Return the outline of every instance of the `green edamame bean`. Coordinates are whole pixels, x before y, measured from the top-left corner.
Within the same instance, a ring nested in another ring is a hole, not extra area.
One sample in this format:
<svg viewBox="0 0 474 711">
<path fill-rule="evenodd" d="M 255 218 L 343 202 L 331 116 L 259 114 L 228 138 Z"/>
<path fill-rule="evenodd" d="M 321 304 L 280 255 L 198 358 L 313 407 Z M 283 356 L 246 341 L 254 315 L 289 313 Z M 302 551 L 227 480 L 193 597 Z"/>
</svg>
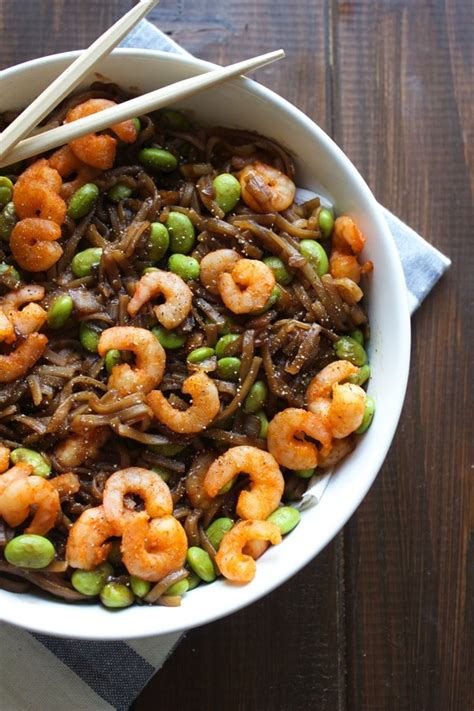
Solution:
<svg viewBox="0 0 474 711">
<path fill-rule="evenodd" d="M 223 173 L 215 177 L 213 181 L 213 186 L 215 193 L 215 201 L 224 212 L 226 213 L 234 209 L 240 199 L 241 189 L 239 181 L 231 173 Z"/>
<path fill-rule="evenodd" d="M 187 556 L 187 560 L 188 564 L 199 577 L 206 582 L 214 582 L 216 575 L 212 561 L 208 553 L 200 547 L 193 546 L 188 549 Z"/>
<path fill-rule="evenodd" d="M 131 574 L 130 579 L 130 586 L 132 590 L 136 597 L 143 598 L 150 592 L 152 586 L 150 582 L 142 579 Z"/>
<path fill-rule="evenodd" d="M 0 276 L 4 276 L 4 282 L 8 281 L 12 281 L 12 288 L 16 288 L 15 285 L 21 282 L 21 278 L 19 273 L 15 267 L 4 262 L 0 263 Z"/>
<path fill-rule="evenodd" d="M 81 218 L 88 214 L 92 210 L 99 195 L 99 189 L 97 185 L 93 183 L 86 183 L 75 192 L 69 200 L 67 213 L 70 217 L 76 220 Z"/>
<path fill-rule="evenodd" d="M 157 453 L 167 457 L 171 457 L 176 455 L 182 452 L 186 447 L 185 445 L 174 444 L 172 443 L 157 445 L 152 446 L 153 451 Z"/>
<path fill-rule="evenodd" d="M 182 596 L 187 592 L 189 588 L 189 584 L 187 578 L 185 578 L 171 585 L 166 591 L 165 595 L 178 596 Z"/>
<path fill-rule="evenodd" d="M 357 434 L 361 434 L 367 431 L 371 424 L 374 416 L 375 410 L 375 400 L 370 396 L 366 396 L 365 409 L 362 422 L 358 429 L 354 431 Z"/>
<path fill-rule="evenodd" d="M 365 341 L 363 332 L 359 329 L 355 329 L 354 331 L 350 333 L 350 337 L 357 341 L 360 345 L 364 346 Z"/>
<path fill-rule="evenodd" d="M 281 291 L 279 287 L 275 286 L 272 291 L 270 296 L 265 306 L 261 309 L 252 312 L 253 315 L 260 315 L 268 311 L 276 302 L 281 295 Z"/>
<path fill-rule="evenodd" d="M 207 347 L 200 347 L 191 351 L 187 356 L 187 361 L 191 363 L 196 364 L 200 363 L 212 357 L 215 352 L 213 348 Z"/>
<path fill-rule="evenodd" d="M 73 274 L 77 277 L 82 277 L 89 276 L 92 272 L 93 269 L 99 265 L 103 251 L 102 248 L 88 248 L 76 254 L 72 260 L 71 267 Z"/>
<path fill-rule="evenodd" d="M 225 357 L 226 353 L 226 348 L 232 343 L 238 340 L 241 337 L 237 334 L 233 334 L 229 333 L 219 338 L 215 346 L 215 352 L 217 357 L 221 358 Z"/>
<path fill-rule="evenodd" d="M 166 482 L 170 479 L 171 475 L 170 471 L 162 467 L 158 466 L 155 466 L 151 467 L 152 471 L 156 473 Z"/>
<path fill-rule="evenodd" d="M 97 352 L 98 344 L 100 339 L 101 331 L 97 326 L 92 324 L 89 322 L 81 322 L 79 329 L 79 339 L 83 347 L 88 351 L 92 353 Z"/>
<path fill-rule="evenodd" d="M 191 590 L 195 589 L 201 582 L 201 578 L 197 575 L 191 569 L 187 578 L 188 584 L 188 592 Z"/>
<path fill-rule="evenodd" d="M 138 156 L 141 163 L 149 170 L 168 173 L 173 171 L 177 168 L 178 162 L 176 158 L 173 154 L 166 150 L 158 148 L 144 148 L 139 152 Z"/>
<path fill-rule="evenodd" d="M 323 207 L 319 212 L 318 217 L 318 221 L 319 225 L 323 238 L 328 238 L 332 232 L 334 225 L 334 217 L 332 213 L 329 209 Z"/>
<path fill-rule="evenodd" d="M 71 315 L 74 305 L 73 299 L 69 295 L 65 294 L 55 299 L 49 306 L 47 314 L 47 321 L 50 328 L 55 329 L 61 328 L 67 321 Z"/>
<path fill-rule="evenodd" d="M 8 241 L 11 233 L 17 221 L 17 217 L 14 204 L 12 201 L 6 204 L 3 208 L 0 214 L 0 240 Z"/>
<path fill-rule="evenodd" d="M 300 252 L 315 270 L 319 276 L 322 276 L 329 271 L 329 261 L 326 252 L 320 243 L 314 240 L 305 239 L 300 242 Z"/>
<path fill-rule="evenodd" d="M 244 402 L 244 411 L 247 413 L 255 413 L 263 408 L 267 399 L 268 391 L 267 385 L 264 381 L 258 380 L 252 386 Z"/>
<path fill-rule="evenodd" d="M 3 209 L 7 203 L 11 202 L 13 191 L 13 184 L 11 180 L 5 176 L 0 176 L 0 209 Z"/>
<path fill-rule="evenodd" d="M 200 271 L 200 266 L 198 261 L 192 257 L 181 254 L 172 254 L 168 261 L 168 269 L 179 276 L 186 281 L 194 280 L 198 279 Z"/>
<path fill-rule="evenodd" d="M 108 578 L 113 575 L 113 569 L 111 564 L 106 562 L 100 565 L 95 569 L 90 571 L 82 570 L 78 569 L 74 571 L 71 577 L 71 582 L 74 588 L 83 595 L 91 596 L 97 596 L 99 594 L 106 583 Z"/>
<path fill-rule="evenodd" d="M 224 535 L 228 531 L 233 527 L 234 523 L 232 519 L 226 517 L 222 517 L 213 521 L 207 529 L 206 534 L 214 548 L 217 551 Z"/>
<path fill-rule="evenodd" d="M 122 563 L 121 544 L 119 540 L 116 539 L 111 541 L 111 547 L 107 559 L 111 564 L 115 568 L 121 567 Z"/>
<path fill-rule="evenodd" d="M 115 349 L 111 349 L 107 351 L 105 357 L 104 362 L 106 370 L 110 375 L 114 366 L 120 364 L 122 360 L 120 350 Z"/>
<path fill-rule="evenodd" d="M 165 349 L 178 349 L 184 344 L 186 340 L 186 336 L 177 332 L 165 329 L 163 326 L 159 325 L 150 330 L 160 343 Z"/>
<path fill-rule="evenodd" d="M 313 476 L 315 472 L 315 468 L 307 468 L 309 469 L 295 470 L 292 473 L 301 478 L 309 478 Z"/>
<path fill-rule="evenodd" d="M 181 131 L 187 131 L 191 125 L 188 120 L 181 112 L 171 109 L 163 109 L 160 113 L 166 120 L 167 124 L 172 130 Z"/>
<path fill-rule="evenodd" d="M 266 438 L 267 436 L 269 422 L 265 412 L 262 410 L 254 414 L 259 419 L 260 423 L 260 427 L 259 436 L 261 438 Z"/>
<path fill-rule="evenodd" d="M 110 188 L 107 194 L 107 198 L 112 202 L 117 203 L 132 196 L 133 192 L 132 188 L 128 186 L 123 184 L 118 183 L 111 188 Z"/>
<path fill-rule="evenodd" d="M 149 246 L 148 256 L 151 261 L 156 262 L 160 261 L 165 255 L 169 247 L 170 239 L 168 231 L 165 225 L 160 222 L 153 222 L 150 227 Z"/>
<path fill-rule="evenodd" d="M 195 241 L 195 229 L 193 224 L 189 218 L 183 213 L 172 211 L 169 214 L 166 224 L 170 237 L 170 249 L 172 253 L 176 253 L 187 254 L 192 251 Z"/>
<path fill-rule="evenodd" d="M 367 362 L 367 355 L 365 350 L 361 344 L 353 338 L 349 336 L 342 336 L 334 345 L 334 349 L 339 359 L 347 360 L 353 364 L 360 367 Z"/>
<path fill-rule="evenodd" d="M 53 545 L 50 540 L 42 536 L 31 534 L 24 534 L 14 538 L 8 542 L 4 550 L 4 554 L 7 561 L 12 565 L 23 568 L 36 569 L 41 569 L 46 567 L 54 560 L 55 554 L 55 550 Z"/>
<path fill-rule="evenodd" d="M 263 259 L 263 261 L 272 271 L 274 275 L 277 282 L 282 285 L 288 285 L 293 280 L 293 276 L 288 270 L 286 266 L 283 261 L 279 258 L 275 256 L 270 256 Z"/>
<path fill-rule="evenodd" d="M 349 382 L 360 386 L 364 384 L 370 377 L 371 371 L 370 365 L 366 364 L 359 368 L 358 372 L 348 377 L 346 382 Z"/>
<path fill-rule="evenodd" d="M 225 380 L 234 381 L 238 379 L 241 363 L 240 359 L 236 357 L 225 357 L 217 360 L 217 367 L 216 372 L 219 377 Z"/>
<path fill-rule="evenodd" d="M 137 133 L 138 134 L 140 133 L 141 129 L 141 122 L 139 118 L 137 117 L 136 117 L 132 119 L 132 122 L 134 126 Z"/>
<path fill-rule="evenodd" d="M 288 533 L 296 527 L 300 521 L 301 517 L 300 513 L 296 508 L 289 506 L 284 506 L 275 510 L 267 519 L 267 521 L 271 522 L 278 526 L 282 535 L 284 535 Z"/>
<path fill-rule="evenodd" d="M 51 467 L 49 463 L 42 455 L 35 451 L 24 447 L 13 449 L 10 455 L 10 458 L 13 464 L 17 464 L 21 462 L 29 464 L 33 467 L 33 474 L 47 479 L 51 473 Z"/>
<path fill-rule="evenodd" d="M 121 583 L 113 582 L 109 582 L 101 589 L 100 596 L 101 601 L 107 608 L 124 608 L 130 606 L 134 601 L 134 595 L 130 588 Z"/>
</svg>

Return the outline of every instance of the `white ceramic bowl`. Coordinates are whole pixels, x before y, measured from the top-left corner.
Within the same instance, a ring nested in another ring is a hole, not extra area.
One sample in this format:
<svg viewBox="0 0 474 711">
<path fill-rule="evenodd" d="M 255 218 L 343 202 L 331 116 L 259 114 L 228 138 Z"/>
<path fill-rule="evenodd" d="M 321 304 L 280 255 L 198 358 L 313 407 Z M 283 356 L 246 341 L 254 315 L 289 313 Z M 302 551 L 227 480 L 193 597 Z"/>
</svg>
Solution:
<svg viewBox="0 0 474 711">
<path fill-rule="evenodd" d="M 290 150 L 296 159 L 298 186 L 310 189 L 323 185 L 334 200 L 337 211 L 350 213 L 368 238 L 364 257 L 372 259 L 375 266 L 368 295 L 371 330 L 370 360 L 373 368 L 368 391 L 377 401 L 377 411 L 372 426 L 360 440 L 356 449 L 338 468 L 318 505 L 304 512 L 301 523 L 281 544 L 268 551 L 258 562 L 256 576 L 249 585 L 237 586 L 221 581 L 209 586 L 202 585 L 184 598 L 180 608 L 134 606 L 114 615 L 99 605 L 70 605 L 34 594 L 16 595 L 0 590 L 0 619 L 47 634 L 88 639 L 123 639 L 156 635 L 187 629 L 231 613 L 263 596 L 293 575 L 319 553 L 346 523 L 370 488 L 384 460 L 396 429 L 405 393 L 409 365 L 410 329 L 405 282 L 395 245 L 376 201 L 360 174 L 334 142 L 304 114 L 279 96 L 249 79 L 237 79 L 180 104 L 193 110 L 197 118 L 205 123 L 250 129 L 272 138 Z M 117 50 L 101 64 L 99 73 L 125 87 L 135 87 L 144 92 L 198 73 L 213 66 L 192 58 L 145 50 Z M 2 72 L 0 92 L 2 110 L 24 107 L 74 59 L 77 53 L 68 53 L 31 61 Z"/>
</svg>

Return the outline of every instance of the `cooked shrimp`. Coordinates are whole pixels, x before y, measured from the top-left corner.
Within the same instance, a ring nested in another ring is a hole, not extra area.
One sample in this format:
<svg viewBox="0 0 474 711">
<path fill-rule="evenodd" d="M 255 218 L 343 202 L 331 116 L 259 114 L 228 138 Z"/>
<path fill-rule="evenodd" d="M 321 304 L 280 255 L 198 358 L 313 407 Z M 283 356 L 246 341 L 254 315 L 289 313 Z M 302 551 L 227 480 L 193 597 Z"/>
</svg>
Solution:
<svg viewBox="0 0 474 711">
<path fill-rule="evenodd" d="M 336 278 L 349 278 L 358 285 L 362 272 L 366 272 L 372 270 L 372 262 L 366 262 L 362 267 L 358 261 L 357 256 L 362 250 L 365 244 L 365 237 L 351 218 L 347 216 L 341 216 L 336 219 L 334 226 L 333 233 L 332 249 L 330 257 L 330 271 L 332 276 Z"/>
<path fill-rule="evenodd" d="M 365 409 L 366 393 L 360 386 L 349 383 L 338 384 L 350 376 L 358 372 L 358 368 L 348 361 L 340 360 L 332 363 L 327 366 L 314 377 L 307 388 L 306 395 L 309 410 L 319 415 L 323 420 L 332 437 L 339 439 L 346 437 L 357 429 L 361 424 Z"/>
<path fill-rule="evenodd" d="M 250 556 L 255 560 L 257 560 L 267 550 L 270 545 L 268 541 L 264 540 L 249 540 L 245 545 L 243 549 L 243 553 Z"/>
<path fill-rule="evenodd" d="M 6 465 L 8 470 L 0 475 L 0 515 L 1 517 L 2 505 L 2 495 L 8 486 L 14 482 L 27 478 L 32 473 L 33 469 L 32 465 L 22 462 L 17 464 L 9 469 L 8 468 L 8 461 Z M 8 454 L 9 456 L 9 450 L 7 450 Z"/>
<path fill-rule="evenodd" d="M 210 465 L 204 479 L 204 490 L 208 496 L 215 497 L 224 486 L 240 473 L 248 474 L 251 482 L 250 491 L 242 491 L 239 496 L 236 509 L 238 515 L 245 519 L 265 519 L 279 506 L 284 488 L 284 479 L 277 462 L 270 453 L 251 446 L 238 446 L 229 449 Z"/>
<path fill-rule="evenodd" d="M 114 366 L 108 380 L 108 390 L 117 390 L 120 395 L 126 395 L 138 391 L 149 392 L 161 382 L 164 372 L 166 360 L 166 352 L 152 333 L 146 329 L 127 326 L 118 326 L 107 329 L 102 332 L 98 345 L 98 352 L 100 356 L 105 356 L 108 350 L 115 349 L 132 351 L 135 355 L 136 363 L 133 368 L 126 363 L 120 364 Z"/>
<path fill-rule="evenodd" d="M 200 280 L 204 287 L 210 292 L 219 295 L 218 280 L 219 275 L 225 272 L 231 272 L 238 261 L 242 258 L 235 250 L 229 249 L 221 249 L 210 252 L 204 256 L 200 263 Z"/>
<path fill-rule="evenodd" d="M 246 166 L 240 173 L 239 178 L 242 194 L 242 198 L 246 205 L 257 212 L 279 212 L 288 208 L 294 201 L 296 187 L 292 180 L 282 172 L 271 166 L 260 162 L 256 162 Z"/>
<path fill-rule="evenodd" d="M 16 336 L 12 322 L 9 320 L 0 308 L 0 342 L 12 343 L 16 340 Z"/>
<path fill-rule="evenodd" d="M 311 410 L 310 406 L 313 401 L 319 398 L 329 398 L 334 384 L 339 383 L 358 372 L 358 368 L 350 362 L 346 360 L 338 360 L 331 363 L 318 372 L 311 381 L 306 391 L 306 397 L 308 404 L 308 408 Z"/>
<path fill-rule="evenodd" d="M 335 439 L 331 450 L 327 456 L 318 458 L 318 467 L 323 468 L 331 468 L 337 464 L 351 452 L 355 449 L 355 438 L 351 436 L 340 439 Z"/>
<path fill-rule="evenodd" d="M 288 408 L 276 414 L 269 424 L 267 438 L 268 449 L 279 464 L 290 469 L 309 469 L 317 466 L 319 453 L 316 444 L 304 439 L 303 434 L 321 443 L 323 455 L 329 452 L 331 444 L 331 436 L 326 426 L 324 419 L 306 410 L 295 408 Z"/>
<path fill-rule="evenodd" d="M 0 355 L 0 383 L 6 383 L 13 382 L 27 373 L 28 371 L 42 355 L 48 341 L 47 337 L 42 334 L 35 333 L 28 335 L 9 355 Z"/>
<path fill-rule="evenodd" d="M 275 284 L 275 278 L 271 269 L 265 264 L 258 260 L 240 259 L 230 273 L 221 273 L 217 278 L 219 292 L 223 302 L 228 309 L 237 314 L 251 313 L 264 307 L 269 299 Z"/>
<path fill-rule="evenodd" d="M 80 489 L 81 484 L 78 476 L 70 471 L 66 473 L 62 474 L 55 477 L 50 480 L 52 485 L 58 492 L 60 499 L 62 499 L 77 493 Z"/>
<path fill-rule="evenodd" d="M 173 509 L 173 504 L 170 490 L 158 473 L 139 467 L 130 467 L 111 474 L 106 483 L 103 494 L 103 506 L 106 518 L 113 526 L 115 531 L 120 534 L 130 517 L 136 515 L 132 509 L 127 509 L 125 497 L 133 494 L 141 497 L 144 502 L 146 512 L 149 518 L 156 518 L 171 514 Z"/>
<path fill-rule="evenodd" d="M 77 190 L 85 184 L 94 180 L 99 173 L 98 169 L 94 168 L 85 164 L 74 154 L 69 145 L 66 145 L 56 151 L 50 156 L 48 161 L 50 166 L 56 169 L 64 179 L 72 174 L 76 176 L 67 182 L 63 182 L 60 192 L 61 198 L 68 200 L 74 193 Z"/>
<path fill-rule="evenodd" d="M 103 506 L 85 510 L 70 529 L 66 549 L 66 560 L 71 567 L 87 570 L 92 570 L 105 561 L 110 551 L 111 545 L 107 540 L 114 535 L 113 527 L 105 516 Z"/>
<path fill-rule="evenodd" d="M 50 166 L 47 159 L 43 158 L 34 162 L 23 171 L 18 178 L 15 184 L 13 200 L 15 204 L 15 194 L 21 196 L 22 189 L 27 189 L 30 184 L 34 182 L 38 182 L 42 183 L 54 193 L 59 193 L 62 183 L 61 176 L 54 166 Z"/>
<path fill-rule="evenodd" d="M 28 184 L 28 188 L 23 187 L 20 194 L 15 185 L 14 192 L 14 201 L 16 213 L 20 219 L 35 217 L 47 220 L 51 220 L 59 225 L 63 223 L 65 219 L 67 206 L 65 202 L 58 194 L 54 192 L 45 184 L 38 182 L 33 182 Z"/>
<path fill-rule="evenodd" d="M 154 582 L 160 580 L 170 573 L 182 567 L 185 561 L 188 546 L 186 534 L 180 523 L 171 514 L 149 521 L 146 513 L 139 513 L 128 520 L 123 530 L 121 548 L 123 561 L 129 573 L 142 579 Z"/>
<path fill-rule="evenodd" d="M 9 465 L 10 456 L 10 452 L 9 448 L 1 444 L 0 445 L 0 474 L 4 472 L 8 469 Z"/>
<path fill-rule="evenodd" d="M 134 295 L 128 305 L 127 309 L 130 316 L 134 317 L 143 305 L 155 297 L 161 295 L 166 299 L 164 303 L 154 307 L 155 316 L 165 328 L 172 329 L 178 326 L 190 313 L 192 305 L 192 291 L 183 279 L 174 273 L 158 270 L 144 274 L 136 285 Z"/>
<path fill-rule="evenodd" d="M 215 559 L 220 571 L 227 579 L 240 583 L 250 582 L 255 577 L 256 567 L 255 560 L 249 555 L 243 553 L 244 547 L 251 541 L 270 541 L 272 545 L 280 544 L 282 537 L 279 529 L 274 523 L 260 520 L 247 520 L 236 523 L 229 531 L 224 534 Z"/>
<path fill-rule="evenodd" d="M 111 169 L 115 160 L 117 140 L 111 136 L 104 134 L 89 134 L 70 142 L 70 147 L 74 153 L 83 163 L 102 170 Z M 68 123 L 93 114 L 115 105 L 115 102 L 100 98 L 92 98 L 76 106 L 68 111 L 64 123 Z M 129 120 L 111 126 L 111 130 L 122 140 L 128 143 L 133 143 L 137 137 L 137 132 L 133 121 Z"/>
<path fill-rule="evenodd" d="M 184 411 L 179 410 L 170 405 L 160 390 L 154 390 L 148 395 L 147 401 L 157 419 L 175 432 L 190 434 L 200 432 L 210 424 L 219 411 L 220 405 L 218 390 L 213 380 L 203 372 L 199 371 L 186 378 L 181 389 L 183 393 L 191 396 L 193 402 L 188 409 Z"/>
<path fill-rule="evenodd" d="M 60 467 L 68 469 L 80 466 L 86 461 L 97 457 L 99 450 L 105 443 L 110 435 L 110 431 L 108 427 L 98 427 L 85 434 L 75 434 L 71 435 L 57 444 L 54 451 L 55 458 Z"/>
<path fill-rule="evenodd" d="M 31 523 L 26 529 L 26 533 L 43 535 L 54 527 L 60 509 L 59 494 L 49 481 L 39 476 L 32 475 L 14 482 L 7 486 L 2 495 L 1 502 L 1 514 L 5 521 L 13 528 L 23 523 L 30 514 L 30 510 L 33 506 L 34 513 Z"/>
<path fill-rule="evenodd" d="M 43 300 L 45 292 L 44 287 L 37 285 L 28 285 L 9 293 L 2 297 L 0 308 L 13 325 L 16 332 L 22 335 L 26 335 L 40 330 L 44 323 L 47 317 L 46 311 L 37 304 L 31 302 Z M 27 302 L 27 306 L 20 311 L 20 307 Z"/>
<path fill-rule="evenodd" d="M 23 219 L 14 226 L 10 238 L 10 247 L 14 257 L 21 268 L 33 272 L 46 271 L 58 261 L 63 253 L 63 248 L 55 242 L 61 237 L 61 229 L 59 225 L 50 220 L 33 217 Z"/>
</svg>

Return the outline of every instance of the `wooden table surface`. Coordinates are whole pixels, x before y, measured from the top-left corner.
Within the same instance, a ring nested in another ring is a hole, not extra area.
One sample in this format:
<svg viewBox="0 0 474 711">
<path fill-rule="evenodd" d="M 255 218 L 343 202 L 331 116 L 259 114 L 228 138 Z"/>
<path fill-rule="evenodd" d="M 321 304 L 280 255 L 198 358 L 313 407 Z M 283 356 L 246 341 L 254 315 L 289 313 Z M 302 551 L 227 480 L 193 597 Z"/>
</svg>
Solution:
<svg viewBox="0 0 474 711">
<path fill-rule="evenodd" d="M 201 58 L 225 63 L 283 46 L 288 59 L 258 72 L 257 78 L 301 108 L 336 140 L 363 174 L 378 199 L 453 259 L 453 266 L 413 318 L 412 366 L 405 406 L 392 448 L 373 488 L 345 528 L 319 556 L 289 582 L 254 605 L 230 617 L 191 632 L 134 704 L 135 711 L 159 709 L 270 711 L 366 711 L 466 711 L 473 707 L 473 517 L 473 324 L 472 311 L 474 274 L 473 223 L 474 104 L 473 75 L 474 20 L 472 0 L 358 0 L 350 3 L 334 0 L 163 0 L 150 18 L 182 45 Z M 0 0 L 0 68 L 39 56 L 87 45 L 133 3 L 128 0 Z"/>
</svg>

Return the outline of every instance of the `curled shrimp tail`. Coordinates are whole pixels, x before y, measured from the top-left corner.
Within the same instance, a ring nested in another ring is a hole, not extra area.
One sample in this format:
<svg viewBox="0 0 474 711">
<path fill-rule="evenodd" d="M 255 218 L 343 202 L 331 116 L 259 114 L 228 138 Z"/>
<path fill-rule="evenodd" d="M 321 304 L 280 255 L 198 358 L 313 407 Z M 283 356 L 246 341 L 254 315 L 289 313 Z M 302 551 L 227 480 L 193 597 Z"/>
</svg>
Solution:
<svg viewBox="0 0 474 711">
<path fill-rule="evenodd" d="M 44 334 L 34 333 L 27 336 L 25 340 L 18 345 L 15 350 L 8 355 L 0 355 L 0 383 L 8 383 L 13 382 L 27 373 L 39 359 L 43 355 L 48 339 Z"/>
</svg>

